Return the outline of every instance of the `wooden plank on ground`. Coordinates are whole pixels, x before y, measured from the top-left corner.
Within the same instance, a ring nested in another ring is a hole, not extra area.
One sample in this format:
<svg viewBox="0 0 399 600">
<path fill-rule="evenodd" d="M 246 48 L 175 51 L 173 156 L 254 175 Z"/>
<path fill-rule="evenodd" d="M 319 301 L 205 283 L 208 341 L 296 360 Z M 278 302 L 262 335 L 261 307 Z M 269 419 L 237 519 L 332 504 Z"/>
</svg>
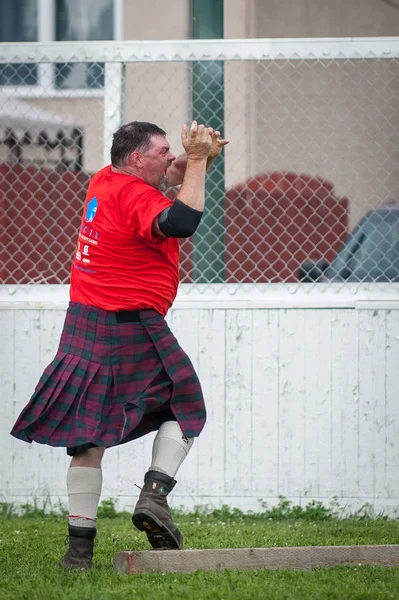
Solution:
<svg viewBox="0 0 399 600">
<path fill-rule="evenodd" d="M 114 570 L 127 574 L 136 574 L 146 572 L 193 572 L 199 570 L 208 571 L 235 570 L 281 570 L 285 569 L 302 570 L 340 565 L 359 566 L 357 565 L 394 566 L 399 566 L 399 545 L 363 546 L 319 546 L 297 547 L 215 549 L 193 550 L 143 551 L 119 552 L 114 555 Z"/>
</svg>

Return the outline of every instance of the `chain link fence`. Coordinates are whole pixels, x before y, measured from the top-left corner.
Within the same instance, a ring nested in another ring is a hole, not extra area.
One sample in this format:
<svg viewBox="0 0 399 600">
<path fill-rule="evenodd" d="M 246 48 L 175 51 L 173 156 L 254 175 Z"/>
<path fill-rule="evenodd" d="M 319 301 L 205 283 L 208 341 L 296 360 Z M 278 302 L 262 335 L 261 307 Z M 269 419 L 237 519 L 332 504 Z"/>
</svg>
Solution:
<svg viewBox="0 0 399 600">
<path fill-rule="evenodd" d="M 0 277 L 3 284 L 67 283 L 89 177 L 108 162 L 112 134 L 121 123 L 133 120 L 153 121 L 165 129 L 173 152 L 180 154 L 180 126 L 195 118 L 221 131 L 230 141 L 222 157 L 215 162 L 207 176 L 207 209 L 197 234 L 181 244 L 181 282 L 190 284 L 307 283 L 310 291 L 316 284 L 378 282 L 389 285 L 399 279 L 399 39 L 334 40 L 267 40 L 112 43 L 0 44 L 0 206 Z M 170 189 L 167 194 L 174 198 L 178 190 Z"/>
</svg>

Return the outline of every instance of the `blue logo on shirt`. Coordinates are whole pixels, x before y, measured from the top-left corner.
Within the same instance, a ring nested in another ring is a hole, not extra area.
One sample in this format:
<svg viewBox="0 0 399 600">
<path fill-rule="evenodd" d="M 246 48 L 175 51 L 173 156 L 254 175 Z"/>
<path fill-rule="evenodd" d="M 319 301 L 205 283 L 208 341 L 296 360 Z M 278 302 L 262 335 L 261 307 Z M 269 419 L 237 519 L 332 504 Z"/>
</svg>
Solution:
<svg viewBox="0 0 399 600">
<path fill-rule="evenodd" d="M 93 197 L 88 203 L 87 205 L 87 209 L 85 217 L 86 222 L 91 222 L 93 221 L 96 214 L 97 209 L 98 205 L 97 197 Z"/>
</svg>

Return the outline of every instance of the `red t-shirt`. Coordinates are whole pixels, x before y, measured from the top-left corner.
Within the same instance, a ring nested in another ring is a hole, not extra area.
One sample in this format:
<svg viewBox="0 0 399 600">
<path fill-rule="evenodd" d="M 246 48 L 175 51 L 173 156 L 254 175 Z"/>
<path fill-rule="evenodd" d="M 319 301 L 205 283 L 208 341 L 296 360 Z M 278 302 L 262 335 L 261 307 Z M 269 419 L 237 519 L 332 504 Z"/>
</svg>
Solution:
<svg viewBox="0 0 399 600">
<path fill-rule="evenodd" d="M 70 300 L 108 310 L 152 308 L 165 316 L 176 295 L 179 279 L 178 267 L 179 247 L 177 239 L 152 235 L 152 225 L 155 217 L 172 204 L 171 200 L 139 178 L 114 172 L 107 166 L 94 175 L 89 185 L 71 273 Z"/>
</svg>

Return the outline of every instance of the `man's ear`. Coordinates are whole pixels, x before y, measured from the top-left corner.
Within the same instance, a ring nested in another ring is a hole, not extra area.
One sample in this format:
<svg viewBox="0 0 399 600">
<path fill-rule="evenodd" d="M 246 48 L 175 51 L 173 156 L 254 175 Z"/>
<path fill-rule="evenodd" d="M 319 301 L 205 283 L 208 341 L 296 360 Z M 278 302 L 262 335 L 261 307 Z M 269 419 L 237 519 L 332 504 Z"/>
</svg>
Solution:
<svg viewBox="0 0 399 600">
<path fill-rule="evenodd" d="M 139 152 L 135 151 L 131 153 L 130 158 L 130 164 L 134 167 L 139 169 L 143 166 L 144 156 Z"/>
</svg>

